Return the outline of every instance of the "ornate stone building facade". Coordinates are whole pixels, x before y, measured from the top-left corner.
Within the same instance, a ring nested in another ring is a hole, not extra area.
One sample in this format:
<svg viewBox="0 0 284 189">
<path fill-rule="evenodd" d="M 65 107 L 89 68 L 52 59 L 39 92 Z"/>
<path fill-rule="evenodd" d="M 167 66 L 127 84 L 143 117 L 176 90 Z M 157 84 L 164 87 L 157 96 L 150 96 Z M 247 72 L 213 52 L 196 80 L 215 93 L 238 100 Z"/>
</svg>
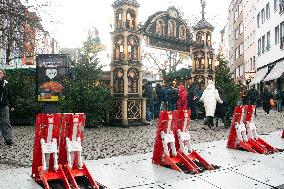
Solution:
<svg viewBox="0 0 284 189">
<path fill-rule="evenodd" d="M 142 97 L 142 75 L 141 50 L 140 43 L 143 38 L 146 39 L 146 45 L 161 49 L 169 50 L 193 55 L 192 56 L 193 61 L 192 70 L 192 75 L 193 81 L 197 81 L 206 84 L 208 79 L 215 79 L 215 59 L 214 50 L 212 47 L 212 34 L 214 27 L 204 19 L 204 15 L 205 1 L 201 0 L 202 6 L 202 19 L 193 27 L 194 39 L 186 21 L 181 16 L 179 10 L 174 7 L 169 7 L 167 11 L 159 11 L 149 17 L 143 26 L 138 28 L 138 13 L 139 3 L 135 0 L 116 0 L 112 5 L 114 12 L 114 30 L 111 34 L 113 43 L 112 60 L 110 65 L 111 69 L 111 82 L 112 94 L 116 99 L 114 110 L 111 116 L 112 122 L 116 125 L 125 126 L 142 123 L 146 123 L 146 99 Z"/>
<path fill-rule="evenodd" d="M 111 34 L 112 37 L 113 47 L 111 66 L 111 79 L 112 95 L 116 98 L 116 102 L 112 116 L 112 121 L 115 125 L 126 126 L 146 122 L 146 99 L 142 99 L 142 75 L 141 52 L 140 45 L 141 35 L 138 30 L 138 13 L 139 3 L 135 0 L 117 0 L 111 5 L 114 9 L 114 30 Z"/>
<path fill-rule="evenodd" d="M 202 18 L 193 28 L 194 35 L 195 37 L 194 42 L 192 45 L 192 77 L 193 81 L 201 82 L 205 85 L 207 84 L 208 79 L 214 80 L 215 78 L 215 55 L 214 50 L 212 47 L 212 35 L 214 28 L 205 18 L 205 13 L 204 11 L 206 4 L 204 0 L 201 0 L 202 10 Z"/>
</svg>

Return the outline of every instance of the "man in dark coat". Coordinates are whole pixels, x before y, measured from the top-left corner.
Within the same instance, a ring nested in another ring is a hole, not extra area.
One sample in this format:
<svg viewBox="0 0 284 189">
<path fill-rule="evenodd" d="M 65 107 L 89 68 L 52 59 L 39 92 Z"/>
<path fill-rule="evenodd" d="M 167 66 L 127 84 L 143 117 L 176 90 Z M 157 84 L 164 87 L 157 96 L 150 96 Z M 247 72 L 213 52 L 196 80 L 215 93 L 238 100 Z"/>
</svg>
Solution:
<svg viewBox="0 0 284 189">
<path fill-rule="evenodd" d="M 178 97 L 178 93 L 177 88 L 176 90 L 173 86 L 173 83 L 170 83 L 168 87 L 165 90 L 165 100 L 167 104 L 167 108 L 169 111 L 173 111 L 177 109 L 176 108 Z"/>
<path fill-rule="evenodd" d="M 5 141 L 6 146 L 7 145 L 11 145 L 13 144 L 12 135 L 12 129 L 10 123 L 9 111 L 11 110 L 12 111 L 14 110 L 12 102 L 12 96 L 10 88 L 7 80 L 5 80 L 5 71 L 1 69 L 0 70 L 0 130 Z"/>
<path fill-rule="evenodd" d="M 153 92 L 152 83 L 149 81 L 148 80 L 144 86 L 144 91 L 143 96 L 147 98 L 146 101 L 146 111 L 147 117 L 146 115 L 147 121 L 151 121 L 152 116 L 153 112 L 153 104 L 154 106 L 153 99 Z"/>
<path fill-rule="evenodd" d="M 252 86 L 248 92 L 248 96 L 249 104 L 252 105 L 256 105 L 257 107 L 257 101 L 259 97 L 259 93 L 258 92 L 255 88 L 254 85 L 253 88 Z M 255 111 L 255 116 L 257 115 L 256 112 L 256 108 Z"/>
<path fill-rule="evenodd" d="M 195 120 L 199 119 L 198 118 L 198 104 L 200 96 L 199 97 L 198 91 L 198 87 L 196 83 L 194 83 L 189 90 L 188 95 L 188 104 L 190 109 L 192 113 L 191 114 L 191 118 Z"/>
<path fill-rule="evenodd" d="M 272 97 L 271 91 L 270 93 L 267 88 L 265 88 L 262 94 L 262 99 L 263 109 L 269 116 L 269 113 L 271 108 L 270 104 L 270 100 Z"/>
</svg>

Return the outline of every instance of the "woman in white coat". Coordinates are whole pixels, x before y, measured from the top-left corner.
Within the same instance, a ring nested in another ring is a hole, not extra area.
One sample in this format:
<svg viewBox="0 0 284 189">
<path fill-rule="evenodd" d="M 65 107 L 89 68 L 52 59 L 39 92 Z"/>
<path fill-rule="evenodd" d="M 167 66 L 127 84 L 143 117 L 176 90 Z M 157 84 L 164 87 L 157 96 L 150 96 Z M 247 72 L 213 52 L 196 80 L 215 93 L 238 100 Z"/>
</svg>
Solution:
<svg viewBox="0 0 284 189">
<path fill-rule="evenodd" d="M 208 125 L 209 129 L 210 128 L 214 126 L 213 119 L 215 113 L 217 102 L 221 103 L 222 104 L 223 102 L 220 97 L 218 91 L 215 87 L 214 83 L 211 79 L 210 81 L 209 79 L 208 84 L 202 95 L 200 99 L 204 104 L 206 114 L 206 118 Z"/>
</svg>

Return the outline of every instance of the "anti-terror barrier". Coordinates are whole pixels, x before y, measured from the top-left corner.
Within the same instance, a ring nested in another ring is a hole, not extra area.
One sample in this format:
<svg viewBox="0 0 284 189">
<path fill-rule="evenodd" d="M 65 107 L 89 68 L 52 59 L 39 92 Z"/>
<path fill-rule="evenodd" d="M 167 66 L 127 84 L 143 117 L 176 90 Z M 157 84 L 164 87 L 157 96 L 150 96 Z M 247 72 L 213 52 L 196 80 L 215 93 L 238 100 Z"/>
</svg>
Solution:
<svg viewBox="0 0 284 189">
<path fill-rule="evenodd" d="M 177 111 L 164 111 L 160 112 L 156 134 L 153 154 L 152 161 L 154 163 L 162 166 L 169 167 L 174 170 L 187 173 L 195 174 L 200 173 L 206 170 L 213 170 L 218 167 L 210 164 L 195 151 L 192 148 L 190 141 L 190 134 L 187 129 L 190 123 L 190 117 L 191 113 L 190 110 L 181 110 Z"/>
<path fill-rule="evenodd" d="M 74 114 L 70 113 L 65 114 L 38 114 L 36 119 L 35 135 L 32 168 L 32 178 L 46 189 L 58 188 L 75 189 L 83 188 L 81 187 L 96 189 L 105 188 L 105 187 L 95 182 L 89 171 L 83 161 L 81 156 L 82 148 L 83 134 L 85 123 L 85 115 L 81 113 Z"/>
<path fill-rule="evenodd" d="M 269 154 L 273 153 L 278 152 L 278 149 L 269 144 L 259 137 L 257 133 L 256 126 L 253 119 L 254 117 L 254 112 L 256 107 L 253 105 L 248 105 L 244 106 L 236 106 L 234 112 L 231 129 L 230 131 L 228 140 L 227 145 L 228 148 L 237 149 L 241 149 L 246 150 L 250 152 L 264 154 Z"/>
</svg>

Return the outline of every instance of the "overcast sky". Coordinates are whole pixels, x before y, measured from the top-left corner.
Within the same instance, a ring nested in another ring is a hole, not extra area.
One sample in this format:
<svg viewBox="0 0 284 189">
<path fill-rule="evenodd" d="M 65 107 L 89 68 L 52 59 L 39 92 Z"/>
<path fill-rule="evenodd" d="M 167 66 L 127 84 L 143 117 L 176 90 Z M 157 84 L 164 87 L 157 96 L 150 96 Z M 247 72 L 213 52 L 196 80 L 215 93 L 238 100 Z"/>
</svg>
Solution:
<svg viewBox="0 0 284 189">
<path fill-rule="evenodd" d="M 88 29 L 95 26 L 99 31 L 100 37 L 103 43 L 109 47 L 111 42 L 109 32 L 111 31 L 110 24 L 113 24 L 113 10 L 111 5 L 115 0 L 36 0 L 28 0 L 29 4 L 36 2 L 48 1 L 51 6 L 44 8 L 48 10 L 48 14 L 42 14 L 42 20 L 45 30 L 49 31 L 52 35 L 58 41 L 61 48 L 68 47 L 80 47 L 85 39 Z M 183 18 L 188 20 L 190 23 L 189 25 L 195 24 L 201 17 L 201 11 L 200 0 L 136 0 L 140 3 L 139 14 L 139 22 L 145 22 L 149 16 L 158 11 L 165 11 L 169 6 L 173 5 L 177 8 L 181 9 L 184 14 Z M 215 28 L 214 34 L 216 43 L 218 44 L 220 40 L 219 33 L 226 23 L 228 13 L 228 7 L 231 0 L 206 0 L 207 5 L 205 9 L 206 13 L 205 17 Z"/>
</svg>

